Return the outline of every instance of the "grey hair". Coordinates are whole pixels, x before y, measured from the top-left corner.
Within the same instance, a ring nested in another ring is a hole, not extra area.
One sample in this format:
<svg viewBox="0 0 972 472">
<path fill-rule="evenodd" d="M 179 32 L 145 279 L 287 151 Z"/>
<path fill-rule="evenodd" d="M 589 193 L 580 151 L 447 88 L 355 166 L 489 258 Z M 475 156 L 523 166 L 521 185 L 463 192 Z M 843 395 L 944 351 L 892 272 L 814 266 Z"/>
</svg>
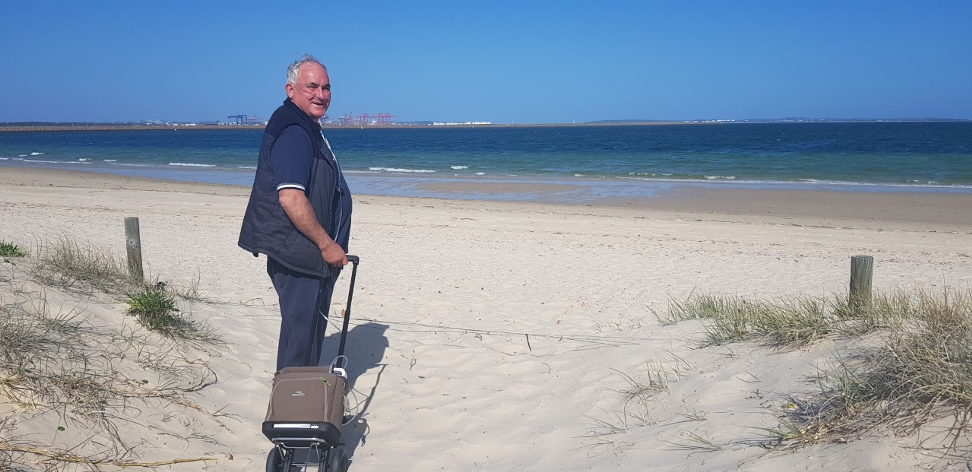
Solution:
<svg viewBox="0 0 972 472">
<path fill-rule="evenodd" d="M 296 85 L 298 80 L 298 74 L 302 65 L 306 63 L 315 63 L 321 66 L 326 72 L 327 68 L 313 56 L 309 54 L 303 54 L 301 58 L 289 65 L 287 71 L 287 82 L 292 85 Z"/>
</svg>

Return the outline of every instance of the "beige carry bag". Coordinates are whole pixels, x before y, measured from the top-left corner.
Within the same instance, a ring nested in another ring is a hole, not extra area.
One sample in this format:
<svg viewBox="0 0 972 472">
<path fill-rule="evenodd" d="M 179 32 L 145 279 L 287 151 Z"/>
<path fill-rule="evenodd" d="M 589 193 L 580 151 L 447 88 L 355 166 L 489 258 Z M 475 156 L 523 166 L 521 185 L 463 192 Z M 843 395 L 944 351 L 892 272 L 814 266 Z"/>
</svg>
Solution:
<svg viewBox="0 0 972 472">
<path fill-rule="evenodd" d="M 283 438 L 304 439 L 320 439 L 334 447 L 340 438 L 340 428 L 344 417 L 345 379 L 341 376 L 331 372 L 331 366 L 310 366 L 308 367 L 287 367 L 276 373 L 273 380 L 273 387 L 266 418 L 263 424 L 263 432 L 268 438 L 279 440 Z"/>
</svg>

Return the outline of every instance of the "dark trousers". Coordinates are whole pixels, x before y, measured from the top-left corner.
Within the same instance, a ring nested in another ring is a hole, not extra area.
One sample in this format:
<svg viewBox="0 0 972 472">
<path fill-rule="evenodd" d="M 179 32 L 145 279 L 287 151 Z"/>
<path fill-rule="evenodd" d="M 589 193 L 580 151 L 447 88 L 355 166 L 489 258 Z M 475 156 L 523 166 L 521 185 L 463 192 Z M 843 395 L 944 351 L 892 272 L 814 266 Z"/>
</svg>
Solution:
<svg viewBox="0 0 972 472">
<path fill-rule="evenodd" d="M 279 298 L 281 320 L 277 359 L 277 370 L 292 366 L 319 365 L 323 340 L 331 298 L 334 287 L 334 277 L 323 279 L 307 276 L 291 270 L 268 258 L 267 270 Z"/>
</svg>

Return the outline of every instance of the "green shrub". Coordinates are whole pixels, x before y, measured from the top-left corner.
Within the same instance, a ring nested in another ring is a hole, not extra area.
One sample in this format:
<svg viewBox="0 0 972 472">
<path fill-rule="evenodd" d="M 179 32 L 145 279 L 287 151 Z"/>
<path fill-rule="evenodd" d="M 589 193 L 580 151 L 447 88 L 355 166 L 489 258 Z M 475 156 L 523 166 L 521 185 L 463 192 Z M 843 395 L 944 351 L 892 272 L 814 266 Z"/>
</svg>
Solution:
<svg viewBox="0 0 972 472">
<path fill-rule="evenodd" d="M 0 257 L 23 257 L 27 255 L 25 251 L 15 244 L 0 240 Z"/>
<path fill-rule="evenodd" d="M 143 326 L 152 331 L 158 332 L 169 337 L 211 343 L 220 343 L 220 338 L 213 328 L 207 323 L 194 320 L 187 314 L 181 312 L 176 306 L 175 300 L 164 282 L 143 285 L 141 289 L 126 294 L 128 306 L 127 313 L 136 317 Z"/>
<path fill-rule="evenodd" d="M 138 291 L 127 293 L 127 302 L 129 306 L 127 313 L 137 317 L 141 324 L 150 330 L 161 332 L 167 335 L 176 335 L 184 330 L 190 323 L 185 320 L 176 306 L 173 297 L 167 293 L 164 283 L 160 283 L 153 285 L 147 285 Z"/>
</svg>

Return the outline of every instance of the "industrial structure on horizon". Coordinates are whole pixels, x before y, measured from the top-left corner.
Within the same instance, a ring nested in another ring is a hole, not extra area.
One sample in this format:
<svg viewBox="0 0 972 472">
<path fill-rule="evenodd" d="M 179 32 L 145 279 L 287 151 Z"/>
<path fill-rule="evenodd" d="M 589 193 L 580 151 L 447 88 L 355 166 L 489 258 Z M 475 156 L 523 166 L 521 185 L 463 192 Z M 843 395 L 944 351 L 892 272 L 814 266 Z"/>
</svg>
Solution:
<svg viewBox="0 0 972 472">
<path fill-rule="evenodd" d="M 245 115 L 230 115 L 226 118 L 235 120 L 235 122 L 230 122 L 225 124 L 248 125 L 253 125 L 264 124 L 264 121 L 259 118 L 255 116 L 250 116 L 243 114 Z"/>
<path fill-rule="evenodd" d="M 394 124 L 392 120 L 394 116 L 388 113 L 379 113 L 375 115 L 361 114 L 354 116 L 350 113 L 339 117 L 338 122 L 332 122 L 328 116 L 323 117 L 323 123 L 330 124 L 335 124 L 356 126 L 371 125 L 387 125 Z"/>
<path fill-rule="evenodd" d="M 326 114 L 320 121 L 321 125 L 340 126 L 404 126 L 410 125 L 449 126 L 467 126 L 490 125 L 493 123 L 487 121 L 461 122 L 427 121 L 397 123 L 393 121 L 394 115 L 387 113 L 380 113 L 373 115 L 363 113 L 356 115 L 350 112 L 339 117 L 336 121 Z M 241 114 L 226 116 L 230 121 L 221 121 L 215 124 L 226 126 L 244 126 L 265 125 L 267 121 L 255 116 Z"/>
<path fill-rule="evenodd" d="M 391 125 L 396 124 L 391 120 L 395 117 L 389 113 L 379 113 L 374 115 L 364 114 L 360 114 L 355 116 L 351 113 L 339 117 L 337 121 L 332 120 L 329 116 L 325 115 L 321 120 L 321 124 L 355 126 L 382 125 Z M 266 121 L 255 116 L 242 114 L 226 116 L 229 121 L 218 123 L 224 125 L 256 125 L 265 124 Z"/>
</svg>

